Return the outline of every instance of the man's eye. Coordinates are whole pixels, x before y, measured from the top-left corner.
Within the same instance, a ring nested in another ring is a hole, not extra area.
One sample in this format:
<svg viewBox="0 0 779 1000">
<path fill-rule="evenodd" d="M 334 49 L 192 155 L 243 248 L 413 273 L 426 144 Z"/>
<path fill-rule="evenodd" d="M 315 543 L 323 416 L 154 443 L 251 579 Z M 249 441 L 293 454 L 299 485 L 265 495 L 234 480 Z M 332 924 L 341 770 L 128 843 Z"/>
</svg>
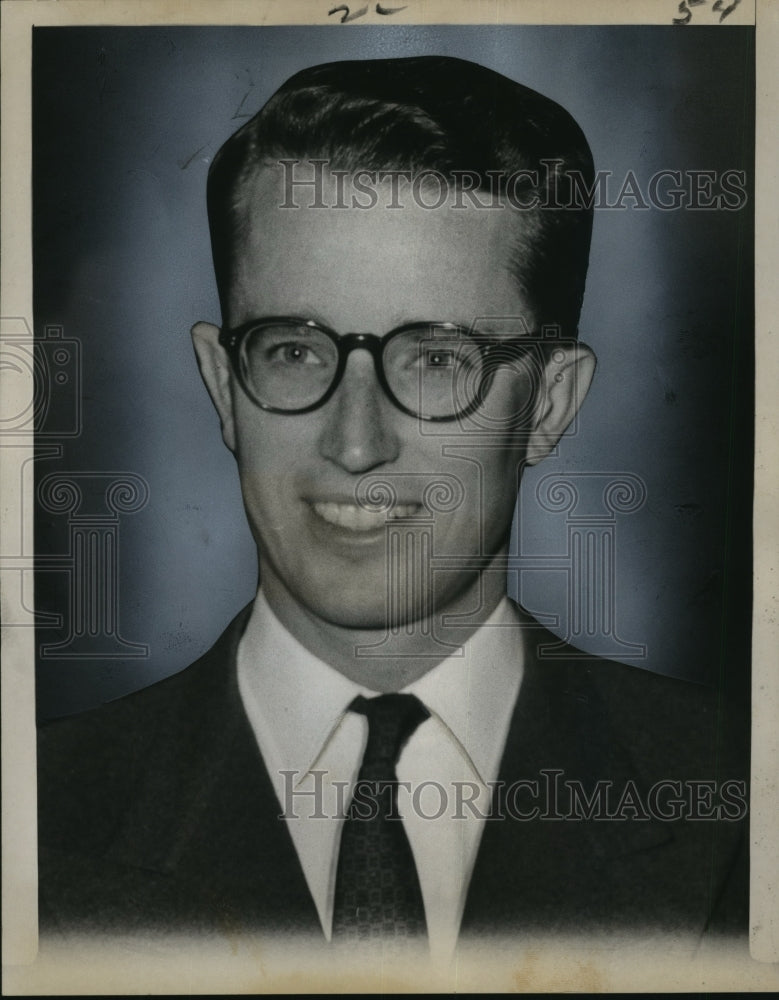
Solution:
<svg viewBox="0 0 779 1000">
<path fill-rule="evenodd" d="M 277 362 L 292 365 L 322 365 L 323 361 L 310 347 L 302 343 L 292 341 L 276 345 L 267 351 L 267 359 L 272 362 Z"/>
<path fill-rule="evenodd" d="M 454 366 L 457 360 L 455 351 L 451 350 L 432 349 L 425 352 L 425 366 L 428 368 L 448 368 Z"/>
</svg>

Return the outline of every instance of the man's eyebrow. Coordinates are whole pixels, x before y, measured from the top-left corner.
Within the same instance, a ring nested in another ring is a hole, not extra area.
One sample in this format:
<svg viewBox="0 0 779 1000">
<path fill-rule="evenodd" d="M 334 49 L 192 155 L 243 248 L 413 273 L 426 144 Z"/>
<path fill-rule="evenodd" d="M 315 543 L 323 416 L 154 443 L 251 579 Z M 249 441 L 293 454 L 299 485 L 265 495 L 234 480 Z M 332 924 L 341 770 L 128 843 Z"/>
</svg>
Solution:
<svg viewBox="0 0 779 1000">
<path fill-rule="evenodd" d="M 308 320 L 312 320 L 317 323 L 331 329 L 335 329 L 325 314 L 314 308 L 305 302 L 299 310 L 290 311 L 289 315 L 293 315 Z"/>
<path fill-rule="evenodd" d="M 447 316 L 400 313 L 393 314 L 385 327 L 374 329 L 358 329 L 352 326 L 347 329 L 332 323 L 326 315 L 318 309 L 305 303 L 299 310 L 289 313 L 304 319 L 309 319 L 342 335 L 350 333 L 372 333 L 381 335 L 403 326 L 418 324 L 422 325 L 446 322 L 458 323 L 458 320 L 452 317 Z M 470 323 L 459 323 L 459 324 L 469 328 Z"/>
<path fill-rule="evenodd" d="M 284 317 L 295 318 L 303 320 L 310 320 L 326 328 L 335 330 L 335 332 L 347 332 L 338 330 L 329 320 L 326 315 L 316 309 L 305 304 L 296 308 L 283 309 L 274 311 L 265 310 L 256 312 L 246 321 L 250 323 L 259 321 L 269 317 Z"/>
<path fill-rule="evenodd" d="M 328 316 L 316 308 L 305 303 L 297 309 L 285 314 L 305 320 L 310 320 L 342 336 L 351 333 L 372 333 L 380 336 L 405 326 L 447 323 L 451 323 L 475 335 L 492 335 L 509 334 L 514 335 L 518 332 L 517 325 L 521 328 L 521 332 L 530 332 L 532 328 L 525 317 L 520 314 L 516 316 L 496 315 L 483 315 L 466 318 L 460 315 L 426 315 L 406 313 L 394 313 L 386 326 L 379 329 L 347 329 L 333 324 Z M 257 315 L 253 320 L 263 318 Z"/>
<path fill-rule="evenodd" d="M 404 314 L 394 318 L 392 329 L 407 325 L 420 324 L 418 325 L 448 323 L 469 329 L 471 325 L 471 321 L 463 319 L 465 318 L 454 314 L 438 315 L 440 314 L 422 315 L 418 315 Z"/>
<path fill-rule="evenodd" d="M 387 323 L 386 328 L 376 329 L 347 329 L 333 324 L 325 314 L 306 304 L 297 309 L 289 311 L 286 315 L 298 317 L 305 320 L 311 320 L 322 326 L 332 330 L 339 335 L 345 335 L 349 333 L 372 333 L 381 335 L 404 326 L 446 323 L 451 323 L 470 330 L 474 322 L 473 318 L 467 321 L 455 316 L 431 314 L 427 315 L 404 313 L 394 314 Z M 258 315 L 255 319 L 263 318 Z"/>
<path fill-rule="evenodd" d="M 454 323 L 458 325 L 465 325 L 458 322 L 457 318 L 448 315 L 444 316 L 440 315 L 401 314 L 397 314 L 393 317 L 392 324 L 388 329 L 397 329 L 404 326 L 418 325 L 423 326 L 427 324 L 450 323 Z"/>
</svg>

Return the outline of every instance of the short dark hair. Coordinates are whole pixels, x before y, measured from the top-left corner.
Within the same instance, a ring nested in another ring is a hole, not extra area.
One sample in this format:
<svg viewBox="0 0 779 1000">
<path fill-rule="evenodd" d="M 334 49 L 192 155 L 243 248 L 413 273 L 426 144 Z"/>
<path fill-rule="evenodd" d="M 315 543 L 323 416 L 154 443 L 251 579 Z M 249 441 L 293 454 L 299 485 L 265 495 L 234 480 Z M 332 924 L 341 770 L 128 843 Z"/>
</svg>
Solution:
<svg viewBox="0 0 779 1000">
<path fill-rule="evenodd" d="M 447 57 L 416 57 L 327 63 L 302 70 L 285 82 L 259 112 L 222 146 L 210 167 L 208 183 L 208 210 L 215 270 L 223 312 L 232 272 L 243 187 L 262 166 L 279 159 L 324 159 L 336 170 L 435 170 L 456 187 L 458 174 L 478 175 L 477 188 L 504 194 L 507 179 L 523 170 L 523 204 L 530 204 L 535 194 L 538 207 L 516 209 L 523 216 L 510 266 L 522 290 L 545 323 L 558 324 L 565 336 L 575 336 L 584 292 L 592 224 L 592 206 L 573 204 L 568 196 L 571 171 L 592 187 L 594 167 L 585 136 L 571 115 L 554 101 L 496 72 L 466 60 Z"/>
</svg>

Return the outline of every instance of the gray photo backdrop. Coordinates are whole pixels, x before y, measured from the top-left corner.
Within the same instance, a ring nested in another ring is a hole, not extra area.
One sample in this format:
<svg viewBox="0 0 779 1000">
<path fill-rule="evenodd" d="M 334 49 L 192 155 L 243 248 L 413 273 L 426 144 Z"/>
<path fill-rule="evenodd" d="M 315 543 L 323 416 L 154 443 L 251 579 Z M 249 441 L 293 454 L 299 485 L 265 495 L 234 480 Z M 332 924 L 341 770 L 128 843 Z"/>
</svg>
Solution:
<svg viewBox="0 0 779 1000">
<path fill-rule="evenodd" d="M 596 379 L 574 432 L 562 441 L 558 455 L 529 472 L 523 485 L 513 547 L 526 571 L 511 578 L 510 590 L 562 635 L 570 632 L 568 534 L 573 513 L 538 500 L 551 474 L 586 487 L 589 513 L 596 515 L 603 484 L 620 475 L 646 492 L 635 510 L 604 511 L 614 547 L 616 645 L 585 629 L 573 637 L 577 645 L 656 671 L 706 682 L 722 674 L 741 691 L 748 680 L 752 461 L 752 199 L 754 51 L 752 28 L 414 26 L 307 28 L 43 28 L 34 31 L 34 325 L 51 362 L 54 337 L 77 342 L 78 367 L 64 386 L 51 380 L 36 475 L 38 494 L 36 604 L 40 617 L 37 697 L 42 718 L 65 714 L 108 700 L 183 668 L 212 644 L 228 621 L 254 594 L 257 569 L 232 458 L 222 445 L 216 418 L 199 378 L 187 331 L 197 319 L 221 320 L 211 268 L 205 204 L 206 170 L 219 145 L 292 73 L 310 64 L 341 59 L 440 54 L 474 59 L 550 96 L 571 111 L 589 139 L 598 169 L 612 171 L 612 198 L 631 169 L 643 186 L 658 170 L 745 170 L 750 200 L 740 211 L 663 211 L 656 209 L 597 210 L 581 333 L 600 358 Z M 75 536 L 92 524 L 92 543 L 117 552 L 114 604 L 92 636 L 74 636 Z M 79 511 L 51 500 L 56 478 L 75 474 L 83 495 Z M 74 385 L 82 400 L 77 434 L 64 436 L 72 417 Z M 106 509 L 105 486 L 123 478 L 132 485 L 118 491 Z"/>
</svg>

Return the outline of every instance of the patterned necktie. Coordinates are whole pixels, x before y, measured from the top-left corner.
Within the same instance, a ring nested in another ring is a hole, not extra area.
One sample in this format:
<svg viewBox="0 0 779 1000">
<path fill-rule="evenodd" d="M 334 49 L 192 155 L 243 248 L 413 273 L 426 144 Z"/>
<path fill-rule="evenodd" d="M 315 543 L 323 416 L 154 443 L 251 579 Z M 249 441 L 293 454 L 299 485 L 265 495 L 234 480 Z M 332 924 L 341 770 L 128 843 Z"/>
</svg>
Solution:
<svg viewBox="0 0 779 1000">
<path fill-rule="evenodd" d="M 365 942 L 400 944 L 426 935 L 425 915 L 419 881 L 411 849 L 397 809 L 397 779 L 395 767 L 402 748 L 415 730 L 430 714 L 413 695 L 386 694 L 369 699 L 359 696 L 349 706 L 350 710 L 367 715 L 369 726 L 367 744 L 349 810 L 343 826 L 336 879 L 333 921 L 333 941 L 346 943 Z"/>
</svg>

